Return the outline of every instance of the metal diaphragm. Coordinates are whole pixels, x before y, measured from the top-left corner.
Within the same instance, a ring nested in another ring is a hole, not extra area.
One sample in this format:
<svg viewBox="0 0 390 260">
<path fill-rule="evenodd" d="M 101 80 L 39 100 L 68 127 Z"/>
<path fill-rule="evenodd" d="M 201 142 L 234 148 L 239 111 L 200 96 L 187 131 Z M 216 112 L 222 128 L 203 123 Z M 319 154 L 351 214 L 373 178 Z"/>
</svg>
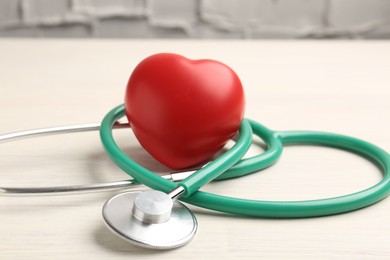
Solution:
<svg viewBox="0 0 390 260">
<path fill-rule="evenodd" d="M 191 241 L 197 230 L 197 221 L 194 215 L 188 208 L 178 201 L 173 201 L 172 210 L 169 219 L 161 223 L 152 223 L 144 222 L 134 216 L 134 203 L 135 199 L 142 192 L 126 192 L 117 195 L 109 199 L 105 204 L 102 212 L 106 225 L 118 236 L 136 245 L 143 247 L 155 249 L 170 249 L 179 247 L 184 245 Z"/>
</svg>

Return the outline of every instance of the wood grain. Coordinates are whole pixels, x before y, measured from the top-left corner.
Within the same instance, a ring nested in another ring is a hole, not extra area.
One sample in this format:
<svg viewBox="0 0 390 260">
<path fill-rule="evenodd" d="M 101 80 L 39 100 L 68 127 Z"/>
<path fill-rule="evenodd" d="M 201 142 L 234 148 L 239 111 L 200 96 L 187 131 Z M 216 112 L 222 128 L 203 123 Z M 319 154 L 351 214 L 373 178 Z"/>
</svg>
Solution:
<svg viewBox="0 0 390 260">
<path fill-rule="evenodd" d="M 0 101 L 1 133 L 32 128 L 92 122 L 99 122 L 107 111 L 122 102 L 126 83 L 132 70 L 144 57 L 159 52 L 175 52 L 194 59 L 203 58 L 217 59 L 231 66 L 239 75 L 245 87 L 247 104 L 246 117 L 258 120 L 273 129 L 301 129 L 330 131 L 354 136 L 378 145 L 390 152 L 390 42 L 312 41 L 199 41 L 29 40 L 4 40 L 0 40 L 0 66 L 1 70 Z M 108 231 L 102 222 L 101 209 L 103 202 L 116 192 L 106 192 L 97 194 L 47 197 L 0 197 L 0 259 L 281 259 L 389 259 L 390 218 L 390 200 L 386 199 L 366 209 L 336 216 L 290 220 L 245 218 L 220 214 L 190 206 L 196 213 L 199 223 L 199 232 L 190 244 L 176 250 L 157 252 L 135 247 L 119 239 Z M 278 164 L 262 172 L 236 180 L 208 184 L 203 190 L 234 196 L 270 200 L 294 200 L 324 198 L 353 192 L 369 187 L 380 180 L 382 174 L 374 165 L 359 156 L 334 149 L 308 146 L 291 146 L 286 148 Z M 128 178 L 106 156 L 100 144 L 98 132 L 48 137 L 1 144 L 0 154 L 1 186 L 36 186 L 74 184 L 109 181 Z M 115 134 L 123 149 L 140 163 L 155 171 L 167 171 L 143 151 L 129 130 L 118 130 Z M 258 141 L 249 154 L 263 151 Z"/>
</svg>

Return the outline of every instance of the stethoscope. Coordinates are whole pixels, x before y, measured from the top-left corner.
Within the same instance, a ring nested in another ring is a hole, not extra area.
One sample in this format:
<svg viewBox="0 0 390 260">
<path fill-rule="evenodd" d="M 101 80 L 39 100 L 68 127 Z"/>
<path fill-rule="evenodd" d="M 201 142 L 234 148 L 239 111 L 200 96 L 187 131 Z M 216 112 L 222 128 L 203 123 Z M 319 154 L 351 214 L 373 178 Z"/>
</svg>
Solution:
<svg viewBox="0 0 390 260">
<path fill-rule="evenodd" d="M 310 131 L 273 131 L 254 121 L 246 119 L 242 121 L 238 136 L 233 147 L 219 157 L 197 170 L 180 172 L 161 176 L 153 173 L 135 162 L 120 149 L 113 138 L 112 129 L 128 127 L 128 124 L 117 123 L 120 118 L 124 116 L 124 106 L 120 105 L 108 113 L 100 124 L 79 125 L 32 130 L 1 135 L 0 142 L 44 135 L 99 130 L 103 146 L 111 159 L 134 179 L 112 182 L 58 187 L 18 188 L 0 187 L 0 194 L 7 195 L 61 194 L 120 189 L 128 189 L 133 185 L 143 184 L 153 189 L 146 191 L 128 191 L 114 196 L 105 203 L 102 212 L 105 223 L 115 234 L 139 246 L 157 249 L 170 249 L 184 245 L 191 241 L 197 231 L 197 221 L 194 215 L 180 200 L 193 205 L 217 211 L 245 216 L 265 218 L 295 218 L 323 216 L 348 212 L 368 206 L 385 198 L 390 192 L 390 155 L 382 149 L 372 144 L 352 137 L 330 133 Z M 380 182 L 365 190 L 342 196 L 324 199 L 301 201 L 270 201 L 252 200 L 229 197 L 198 191 L 203 186 L 213 180 L 225 180 L 239 177 L 259 171 L 274 164 L 281 155 L 284 145 L 293 145 L 296 144 L 307 144 L 334 147 L 358 154 L 368 159 L 380 167 L 384 175 Z M 267 145 L 266 152 L 252 157 L 243 159 L 252 142 L 252 134 L 261 138 Z"/>
</svg>

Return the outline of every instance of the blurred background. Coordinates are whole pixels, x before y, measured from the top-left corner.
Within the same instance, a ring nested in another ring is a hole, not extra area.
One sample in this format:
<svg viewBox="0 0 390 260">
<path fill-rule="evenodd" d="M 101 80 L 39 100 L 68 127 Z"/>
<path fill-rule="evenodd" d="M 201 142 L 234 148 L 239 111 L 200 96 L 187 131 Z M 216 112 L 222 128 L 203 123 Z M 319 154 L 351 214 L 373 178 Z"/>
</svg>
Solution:
<svg viewBox="0 0 390 260">
<path fill-rule="evenodd" d="M 0 37 L 83 38 L 151 38 L 224 39 L 390 39 L 390 0 L 384 0 L 0 0 Z"/>
</svg>

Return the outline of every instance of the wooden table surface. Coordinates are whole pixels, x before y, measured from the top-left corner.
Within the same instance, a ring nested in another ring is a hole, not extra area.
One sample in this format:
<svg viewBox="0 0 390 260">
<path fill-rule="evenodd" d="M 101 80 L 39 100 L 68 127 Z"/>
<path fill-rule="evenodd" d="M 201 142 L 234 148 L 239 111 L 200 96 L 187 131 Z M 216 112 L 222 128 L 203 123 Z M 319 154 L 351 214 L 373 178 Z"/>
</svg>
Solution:
<svg viewBox="0 0 390 260">
<path fill-rule="evenodd" d="M 207 58 L 219 60 L 233 68 L 240 77 L 246 91 L 246 117 L 255 119 L 272 129 L 322 130 L 350 135 L 376 144 L 390 152 L 390 42 L 338 41 L 191 41 L 169 40 L 164 41 L 122 40 L 55 40 L 1 39 L 0 44 L 0 133 L 43 127 L 82 123 L 99 122 L 110 109 L 123 102 L 125 87 L 132 69 L 146 56 L 160 52 L 174 52 L 194 59 Z M 115 236 L 105 227 L 101 215 L 102 204 L 117 191 L 101 193 L 46 197 L 0 197 L 0 259 L 377 259 L 390 259 L 390 199 L 386 199 L 368 208 L 336 216 L 300 219 L 257 219 L 225 215 L 191 206 L 198 218 L 199 230 L 193 241 L 182 248 L 166 251 L 152 251 L 133 246 Z M 288 146 L 278 164 L 264 171 L 235 180 L 208 184 L 203 190 L 225 195 L 265 200 L 294 200 L 326 198 L 355 192 L 377 183 L 383 175 L 378 168 L 360 156 L 329 148 L 308 146 Z M 44 186 L 103 182 L 128 178 L 104 154 L 97 131 L 2 143 L 0 151 L 0 186 Z M 115 136 L 122 147 L 137 161 L 151 170 L 162 172 L 167 171 L 141 149 L 130 130 L 117 130 Z M 248 156 L 263 151 L 258 141 Z"/>
</svg>

